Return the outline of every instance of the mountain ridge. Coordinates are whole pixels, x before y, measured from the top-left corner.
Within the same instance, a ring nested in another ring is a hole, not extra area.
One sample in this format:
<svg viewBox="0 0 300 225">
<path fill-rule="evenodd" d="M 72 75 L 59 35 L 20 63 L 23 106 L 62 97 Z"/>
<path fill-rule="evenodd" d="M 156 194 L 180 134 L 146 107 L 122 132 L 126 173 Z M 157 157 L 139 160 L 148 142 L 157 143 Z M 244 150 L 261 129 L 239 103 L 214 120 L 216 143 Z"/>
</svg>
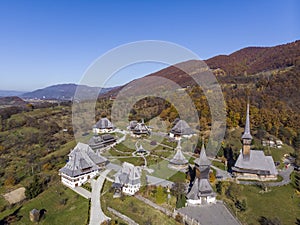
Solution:
<svg viewBox="0 0 300 225">
<path fill-rule="evenodd" d="M 0 90 L 0 97 L 6 97 L 15 96 L 19 96 L 27 92 L 23 91 L 9 90 Z"/>
<path fill-rule="evenodd" d="M 221 83 L 226 82 L 231 79 L 237 79 L 237 77 L 243 77 L 248 75 L 277 69 L 281 69 L 297 65 L 300 65 L 300 40 L 296 40 L 296 41 L 271 47 L 247 47 L 234 52 L 228 55 L 219 55 L 211 58 L 204 61 L 212 71 L 213 71 Z M 153 76 L 163 77 L 171 80 L 184 87 L 186 87 L 195 84 L 193 80 L 189 75 L 182 71 L 174 65 L 168 67 L 147 75 L 144 77 Z M 103 97 L 114 96 L 124 87 L 134 81 L 131 81 L 126 84 L 110 91 L 104 94 Z M 190 67 L 189 69 L 194 66 L 194 62 L 199 60 L 188 60 L 190 61 L 181 62 L 181 67 Z M 219 71 L 220 69 L 225 78 L 219 79 Z"/>
<path fill-rule="evenodd" d="M 268 70 L 282 68 L 294 65 L 300 63 L 300 40 L 296 40 L 296 41 L 271 47 L 247 47 L 234 52 L 228 55 L 219 55 L 206 60 L 205 61 L 211 69 L 216 69 L 220 68 L 224 70 L 227 74 L 231 75 L 252 74 Z"/>
<path fill-rule="evenodd" d="M 20 97 L 24 99 L 44 99 L 51 100 L 49 99 L 62 100 L 73 100 L 74 95 L 78 87 L 80 87 L 80 90 L 82 94 L 81 98 L 86 99 L 90 98 L 89 97 L 89 93 L 92 93 L 99 90 L 99 87 L 93 87 L 85 85 L 80 85 L 72 83 L 67 83 L 69 84 L 59 84 L 53 85 L 22 94 Z M 101 89 L 101 93 L 105 93 L 115 88 L 116 87 L 111 87 L 113 88 L 103 88 Z"/>
</svg>

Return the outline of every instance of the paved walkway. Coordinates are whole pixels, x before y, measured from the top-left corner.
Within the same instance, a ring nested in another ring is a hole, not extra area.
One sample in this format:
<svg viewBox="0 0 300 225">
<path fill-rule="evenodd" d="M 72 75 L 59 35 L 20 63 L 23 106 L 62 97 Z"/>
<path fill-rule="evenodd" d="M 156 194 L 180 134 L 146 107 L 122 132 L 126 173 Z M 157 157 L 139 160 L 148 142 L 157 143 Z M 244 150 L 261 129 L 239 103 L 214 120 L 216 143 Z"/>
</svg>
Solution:
<svg viewBox="0 0 300 225">
<path fill-rule="evenodd" d="M 82 187 L 76 187 L 72 189 L 74 191 L 78 194 L 87 199 L 91 199 L 91 192 Z"/>
<path fill-rule="evenodd" d="M 105 221 L 110 220 L 110 218 L 106 216 L 103 212 L 101 207 L 100 196 L 102 187 L 107 175 L 110 171 L 109 169 L 101 173 L 97 180 L 92 179 L 91 182 L 92 189 L 91 200 L 90 219 L 90 225 L 98 225 Z"/>
<path fill-rule="evenodd" d="M 139 225 L 139 224 L 135 222 L 135 221 L 123 214 L 122 214 L 118 211 L 109 207 L 107 209 L 112 213 L 116 215 L 116 216 L 120 218 L 126 222 L 130 225 Z"/>
</svg>

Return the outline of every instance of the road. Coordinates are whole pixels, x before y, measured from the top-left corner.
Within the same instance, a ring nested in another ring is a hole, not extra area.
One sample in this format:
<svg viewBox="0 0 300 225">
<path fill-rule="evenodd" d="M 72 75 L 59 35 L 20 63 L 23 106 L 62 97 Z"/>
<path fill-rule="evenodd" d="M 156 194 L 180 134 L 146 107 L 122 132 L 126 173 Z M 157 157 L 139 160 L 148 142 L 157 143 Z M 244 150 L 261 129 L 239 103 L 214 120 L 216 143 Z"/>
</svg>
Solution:
<svg viewBox="0 0 300 225">
<path fill-rule="evenodd" d="M 92 189 L 91 198 L 90 220 L 90 221 L 89 225 L 98 225 L 105 221 L 110 220 L 110 218 L 106 216 L 103 212 L 101 207 L 100 196 L 102 187 L 107 175 L 110 171 L 109 169 L 108 169 L 103 172 L 100 175 L 97 180 L 92 179 L 91 182 Z"/>
</svg>

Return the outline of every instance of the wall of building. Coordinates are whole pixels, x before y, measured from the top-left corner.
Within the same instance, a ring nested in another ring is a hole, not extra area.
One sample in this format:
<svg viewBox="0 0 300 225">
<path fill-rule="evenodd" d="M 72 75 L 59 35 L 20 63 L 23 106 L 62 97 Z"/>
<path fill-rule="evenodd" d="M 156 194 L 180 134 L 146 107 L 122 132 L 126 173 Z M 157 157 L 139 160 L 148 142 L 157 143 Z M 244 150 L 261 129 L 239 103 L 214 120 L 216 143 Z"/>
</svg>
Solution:
<svg viewBox="0 0 300 225">
<path fill-rule="evenodd" d="M 111 129 L 105 129 L 93 128 L 93 133 L 97 134 L 102 133 L 108 133 L 112 131 L 114 129 L 109 128 Z"/>
<path fill-rule="evenodd" d="M 272 181 L 277 180 L 277 176 L 273 175 L 260 176 L 256 174 L 246 173 L 239 173 L 235 172 L 234 175 L 235 175 L 237 179 L 251 180 L 264 181 Z"/>
<path fill-rule="evenodd" d="M 90 179 L 98 175 L 98 171 L 93 171 L 93 172 L 76 177 L 71 177 L 65 174 L 61 174 L 61 182 L 65 185 L 72 188 L 75 188 L 77 183 L 77 186 L 80 186 L 85 183 Z"/>
<path fill-rule="evenodd" d="M 139 184 L 135 184 L 137 185 L 129 185 L 123 186 L 122 190 L 123 192 L 124 193 L 129 195 L 133 195 L 138 191 L 139 191 L 141 185 Z"/>
</svg>

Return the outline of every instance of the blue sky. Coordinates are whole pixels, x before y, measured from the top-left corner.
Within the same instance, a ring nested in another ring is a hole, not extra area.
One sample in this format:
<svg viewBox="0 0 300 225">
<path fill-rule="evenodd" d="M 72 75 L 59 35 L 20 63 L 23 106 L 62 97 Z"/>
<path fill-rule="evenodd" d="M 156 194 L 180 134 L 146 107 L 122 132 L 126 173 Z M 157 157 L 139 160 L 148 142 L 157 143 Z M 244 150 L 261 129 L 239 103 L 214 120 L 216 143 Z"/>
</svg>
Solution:
<svg viewBox="0 0 300 225">
<path fill-rule="evenodd" d="M 262 1 L 258 0 L 244 1 L 221 0 L 217 1 L 125 1 L 15 1 L 9 1 L 1 0 L 0 5 L 0 89 L 13 90 L 31 90 L 59 83 L 78 83 L 84 72 L 95 59 L 111 49 L 130 42 L 142 40 L 160 40 L 173 42 L 188 48 L 199 55 L 203 60 L 219 54 L 227 54 L 248 46 L 271 46 L 294 41 L 300 38 L 300 3 L 296 0 L 286 0 Z M 109 84 L 118 85 L 137 77 L 158 70 L 162 65 L 147 66 L 129 70 Z"/>
</svg>

